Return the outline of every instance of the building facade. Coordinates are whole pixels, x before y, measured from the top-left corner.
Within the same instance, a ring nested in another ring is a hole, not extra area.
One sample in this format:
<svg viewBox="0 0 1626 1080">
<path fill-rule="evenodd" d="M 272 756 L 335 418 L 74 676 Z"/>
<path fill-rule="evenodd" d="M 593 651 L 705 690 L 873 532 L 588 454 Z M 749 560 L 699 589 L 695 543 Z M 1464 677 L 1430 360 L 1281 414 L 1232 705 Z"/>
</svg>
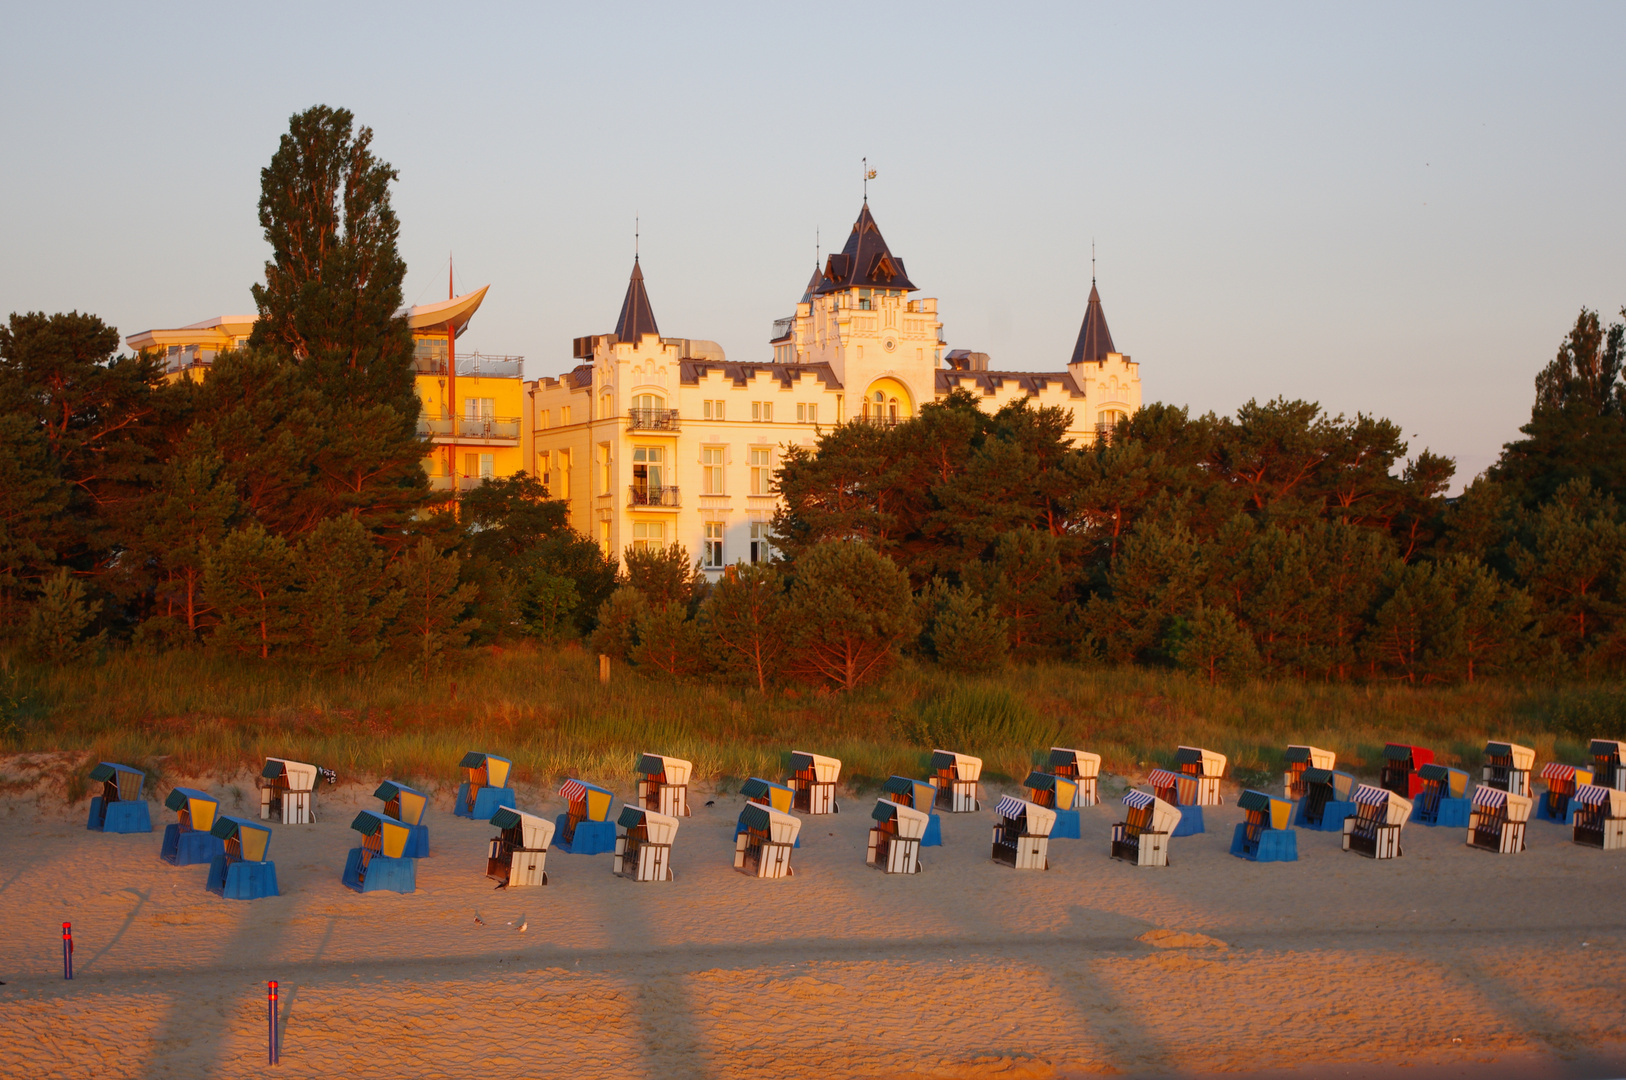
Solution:
<svg viewBox="0 0 1626 1080">
<path fill-rule="evenodd" d="M 915 416 L 921 405 L 965 388 L 992 411 L 1020 398 L 1070 412 L 1069 436 L 1088 445 L 1142 404 L 1138 364 L 1116 350 L 1093 282 L 1074 352 L 1061 372 L 991 371 L 986 354 L 946 348 L 936 299 L 918 298 L 901 259 L 891 253 L 865 201 L 844 249 L 816 269 L 792 315 L 773 323 L 771 362 L 729 362 L 715 341 L 661 336 L 637 258 L 614 332 L 575 338 L 573 370 L 524 385 L 523 458 L 557 498 L 568 501 L 572 526 L 598 540 L 607 553 L 681 542 L 707 571 L 764 558 L 777 501 L 772 478 L 788 446 L 814 444 L 820 429 L 851 420 L 893 425 Z"/>
</svg>

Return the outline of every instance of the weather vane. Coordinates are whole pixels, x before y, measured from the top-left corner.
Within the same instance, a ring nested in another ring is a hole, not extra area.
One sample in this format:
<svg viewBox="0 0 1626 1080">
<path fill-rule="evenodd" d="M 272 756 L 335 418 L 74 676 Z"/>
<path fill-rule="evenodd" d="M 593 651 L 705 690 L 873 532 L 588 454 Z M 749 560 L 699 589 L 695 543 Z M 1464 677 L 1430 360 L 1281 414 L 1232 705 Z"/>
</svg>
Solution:
<svg viewBox="0 0 1626 1080">
<path fill-rule="evenodd" d="M 867 204 L 867 182 L 872 179 L 875 179 L 877 174 L 876 170 L 869 168 L 867 164 L 867 156 L 862 159 L 863 163 L 864 185 L 864 200 Z"/>
<path fill-rule="evenodd" d="M 640 250 L 640 216 L 635 211 L 635 262 L 638 261 Z"/>
</svg>

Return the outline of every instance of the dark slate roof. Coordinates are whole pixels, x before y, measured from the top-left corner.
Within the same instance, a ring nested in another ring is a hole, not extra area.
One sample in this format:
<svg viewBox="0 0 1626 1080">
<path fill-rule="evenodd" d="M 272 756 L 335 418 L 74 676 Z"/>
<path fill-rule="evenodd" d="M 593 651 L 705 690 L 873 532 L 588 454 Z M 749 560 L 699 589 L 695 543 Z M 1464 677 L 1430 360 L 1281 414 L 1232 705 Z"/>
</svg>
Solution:
<svg viewBox="0 0 1626 1080">
<path fill-rule="evenodd" d="M 1083 323 L 1069 363 L 1074 364 L 1090 361 L 1104 360 L 1108 353 L 1117 352 L 1110 334 L 1097 289 L 1093 281 Z"/>
<path fill-rule="evenodd" d="M 1036 372 L 964 371 L 940 369 L 935 372 L 935 388 L 938 393 L 946 394 L 957 388 L 975 389 L 986 395 L 993 395 L 1008 382 L 1014 382 L 1018 388 L 1031 395 L 1039 396 L 1052 384 L 1056 384 L 1071 397 L 1081 398 L 1085 396 L 1070 372 Z"/>
<path fill-rule="evenodd" d="M 902 261 L 891 254 L 865 201 L 842 253 L 830 255 L 822 275 L 824 279 L 814 292 L 819 295 L 855 287 L 898 289 L 915 292 L 917 288 L 908 279 Z"/>
<path fill-rule="evenodd" d="M 706 372 L 719 370 L 737 386 L 744 386 L 760 374 L 776 379 L 786 388 L 792 387 L 799 377 L 815 376 L 830 389 L 842 389 L 843 385 L 828 363 L 798 364 L 745 363 L 682 360 L 681 365 L 681 384 L 695 385 Z"/>
<path fill-rule="evenodd" d="M 815 265 L 812 276 L 809 281 L 803 295 L 798 303 L 810 303 L 812 299 L 824 281 L 822 271 Z"/>
<path fill-rule="evenodd" d="M 616 338 L 622 342 L 636 343 L 644 334 L 659 334 L 645 288 L 640 265 L 635 255 L 635 262 L 615 333 Z"/>
</svg>

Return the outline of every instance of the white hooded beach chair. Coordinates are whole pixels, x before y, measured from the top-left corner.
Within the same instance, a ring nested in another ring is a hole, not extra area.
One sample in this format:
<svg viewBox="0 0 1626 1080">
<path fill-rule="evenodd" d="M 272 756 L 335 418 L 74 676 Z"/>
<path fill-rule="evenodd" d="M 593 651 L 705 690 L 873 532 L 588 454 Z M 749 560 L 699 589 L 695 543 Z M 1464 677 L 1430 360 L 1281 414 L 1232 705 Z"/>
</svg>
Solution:
<svg viewBox="0 0 1626 1080">
<path fill-rule="evenodd" d="M 981 758 L 938 749 L 932 751 L 932 763 L 938 789 L 937 804 L 939 808 L 952 813 L 975 812 L 980 809 L 979 794 L 979 781 L 983 763 Z"/>
<path fill-rule="evenodd" d="M 750 802 L 742 808 L 738 821 L 739 829 L 735 838 L 734 866 L 749 876 L 760 878 L 784 878 L 794 875 L 791 860 L 802 822 L 790 814 L 760 803 Z"/>
<path fill-rule="evenodd" d="M 839 759 L 802 751 L 794 751 L 790 761 L 791 774 L 785 784 L 793 790 L 793 809 L 809 815 L 820 815 L 840 812 L 835 795 L 842 765 Z"/>
<path fill-rule="evenodd" d="M 1531 748 L 1507 742 L 1491 741 L 1486 744 L 1482 774 L 1482 785 L 1525 797 L 1531 796 L 1530 778 L 1534 767 L 1535 751 Z"/>
<path fill-rule="evenodd" d="M 919 873 L 922 867 L 919 858 L 919 851 L 931 817 L 927 812 L 883 798 L 878 800 L 871 816 L 876 825 L 869 830 L 866 862 L 890 873 Z"/>
<path fill-rule="evenodd" d="M 1012 796 L 1002 796 L 995 809 L 999 822 L 993 829 L 992 859 L 1017 869 L 1048 870 L 1048 843 L 1057 818 L 1055 810 Z"/>
<path fill-rule="evenodd" d="M 617 824 L 623 831 L 617 838 L 613 869 L 615 873 L 636 881 L 668 881 L 673 879 L 670 855 L 672 846 L 679 823 L 676 817 L 640 807 L 623 805 Z"/>
<path fill-rule="evenodd" d="M 1533 808 L 1533 799 L 1525 795 L 1507 792 L 1497 788 L 1481 786 L 1474 789 L 1471 801 L 1467 841 L 1469 846 L 1498 853 L 1517 853 L 1524 850 L 1525 829 Z"/>
<path fill-rule="evenodd" d="M 1590 741 L 1589 755 L 1593 763 L 1593 783 L 1602 787 L 1626 790 L 1626 742 L 1612 740 L 1594 739 Z"/>
<path fill-rule="evenodd" d="M 1284 755 L 1285 768 L 1284 777 L 1284 796 L 1291 800 L 1298 800 L 1305 795 L 1304 773 L 1308 767 L 1331 771 L 1336 766 L 1336 753 L 1312 746 L 1295 744 L 1288 746 Z"/>
<path fill-rule="evenodd" d="M 1410 818 L 1413 807 L 1412 802 L 1384 788 L 1362 784 L 1354 791 L 1355 814 L 1343 820 L 1343 850 L 1360 852 L 1376 859 L 1396 858 L 1403 854 L 1400 841 L 1402 828 Z"/>
<path fill-rule="evenodd" d="M 693 767 L 691 762 L 678 758 L 646 753 L 641 756 L 637 766 L 637 795 L 639 806 L 669 817 L 690 816 L 687 791 Z"/>
<path fill-rule="evenodd" d="M 1591 784 L 1580 786 L 1573 798 L 1575 808 L 1573 837 L 1575 843 L 1607 850 L 1626 850 L 1626 790 Z"/>
<path fill-rule="evenodd" d="M 1168 866 L 1168 840 L 1181 819 L 1181 810 L 1150 793 L 1132 789 L 1124 793 L 1123 801 L 1126 811 L 1126 821 L 1113 825 L 1111 856 L 1141 866 Z"/>
<path fill-rule="evenodd" d="M 498 807 L 489 821 L 501 831 L 490 841 L 486 876 L 499 882 L 498 888 L 545 885 L 549 882 L 545 868 L 547 854 L 556 833 L 556 823 L 542 817 L 508 807 Z"/>
<path fill-rule="evenodd" d="M 265 820 L 277 820 L 284 824 L 306 824 L 315 822 L 314 790 L 319 774 L 332 775 L 316 765 L 276 758 L 268 758 L 257 781 L 260 792 L 260 819 Z"/>
<path fill-rule="evenodd" d="M 1221 804 L 1220 783 L 1225 771 L 1227 759 L 1225 755 L 1198 747 L 1178 746 L 1176 757 L 1178 772 L 1198 779 L 1196 806 L 1216 806 Z"/>
<path fill-rule="evenodd" d="M 1050 747 L 1048 770 L 1053 775 L 1070 779 L 1077 785 L 1074 801 L 1071 808 L 1099 805 L 1098 780 L 1102 759 L 1100 754 L 1068 748 Z"/>
</svg>

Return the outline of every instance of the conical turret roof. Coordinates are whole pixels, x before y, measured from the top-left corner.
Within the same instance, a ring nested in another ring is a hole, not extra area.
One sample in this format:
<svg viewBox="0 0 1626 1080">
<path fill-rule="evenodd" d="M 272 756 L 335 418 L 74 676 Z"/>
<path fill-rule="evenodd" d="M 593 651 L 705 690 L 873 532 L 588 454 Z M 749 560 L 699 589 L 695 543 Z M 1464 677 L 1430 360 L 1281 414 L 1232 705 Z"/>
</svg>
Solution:
<svg viewBox="0 0 1626 1080">
<path fill-rule="evenodd" d="M 639 261 L 635 255 L 635 262 L 615 332 L 616 338 L 622 342 L 636 343 L 644 334 L 659 335 L 658 327 L 649 302 Z"/>
<path fill-rule="evenodd" d="M 812 276 L 809 281 L 803 295 L 798 303 L 809 303 L 817 293 L 824 280 L 823 272 L 815 265 Z"/>
<path fill-rule="evenodd" d="M 1103 360 L 1107 355 L 1118 351 L 1114 346 L 1097 289 L 1093 281 L 1083 322 L 1069 364 Z"/>
<path fill-rule="evenodd" d="M 912 290 L 918 289 L 908 279 L 902 261 L 891 254 L 865 201 L 846 244 L 841 252 L 830 256 L 823 272 L 823 281 L 814 292 L 819 295 L 855 287 Z"/>
</svg>

